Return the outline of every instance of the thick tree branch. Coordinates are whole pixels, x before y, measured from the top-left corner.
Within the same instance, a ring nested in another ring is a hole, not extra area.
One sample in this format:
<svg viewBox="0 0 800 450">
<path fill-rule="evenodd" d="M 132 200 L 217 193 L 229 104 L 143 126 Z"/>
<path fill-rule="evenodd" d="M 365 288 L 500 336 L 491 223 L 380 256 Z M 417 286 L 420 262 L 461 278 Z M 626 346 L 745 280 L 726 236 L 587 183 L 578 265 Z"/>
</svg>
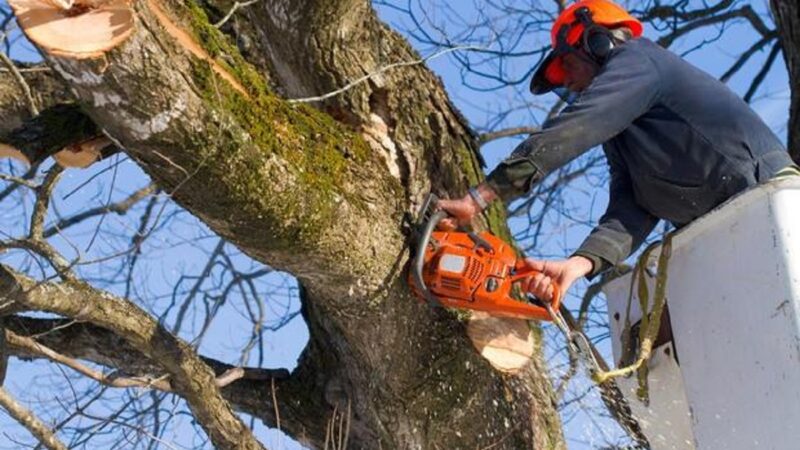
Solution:
<svg viewBox="0 0 800 450">
<path fill-rule="evenodd" d="M 324 416 L 327 406 L 323 401 L 330 368 L 325 365 L 334 363 L 327 352 L 318 350 L 313 342 L 305 351 L 298 367 L 292 375 L 284 369 L 269 369 L 233 366 L 210 358 L 200 357 L 213 371 L 224 396 L 238 411 L 249 414 L 260 419 L 268 426 L 277 426 L 277 410 L 282 419 L 281 424 L 283 430 L 295 436 L 304 436 L 303 440 L 314 448 L 320 448 L 324 440 Z M 126 341 L 107 329 L 84 322 L 78 322 L 68 319 L 42 319 L 15 315 L 6 317 L 8 335 L 14 334 L 43 346 L 79 364 L 83 360 L 107 367 L 123 378 L 135 380 L 148 380 L 159 379 L 164 372 L 162 368 Z M 9 354 L 23 359 L 40 358 L 43 353 L 30 346 L 20 345 L 16 339 L 10 338 Z M 275 389 L 274 401 L 272 390 L 273 380 Z M 44 354 L 48 359 L 59 361 Z M 170 388 L 168 380 L 163 381 Z"/>
<path fill-rule="evenodd" d="M 49 312 L 80 320 L 85 320 L 112 331 L 137 348 L 152 361 L 156 362 L 169 377 L 169 381 L 175 392 L 186 400 L 195 417 L 207 433 L 216 447 L 226 449 L 262 449 L 261 445 L 233 412 L 217 388 L 213 372 L 194 352 L 187 344 L 169 333 L 148 314 L 129 302 L 98 291 L 86 284 L 78 282 L 56 284 L 50 283 L 37 283 L 0 265 L 0 303 L 11 302 L 22 308 Z"/>
<path fill-rule="evenodd" d="M 789 79 L 791 94 L 790 116 L 788 126 L 788 141 L 790 154 L 795 162 L 800 164 L 800 5 L 794 0 L 771 0 L 770 4 L 778 26 L 784 57 L 789 74 Z"/>
<path fill-rule="evenodd" d="M 351 441 L 354 448 L 456 447 L 497 443 L 496 433 L 510 423 L 510 436 L 495 448 L 548 447 L 560 442 L 560 432 L 542 365 L 511 379 L 497 375 L 471 348 L 461 324 L 442 312 L 432 313 L 409 295 L 402 271 L 408 256 L 402 218 L 429 189 L 458 193 L 481 179 L 473 135 L 449 102 L 438 79 L 420 65 L 389 71 L 324 102 L 319 109 L 287 103 L 267 87 L 263 78 L 209 22 L 194 2 L 161 1 L 168 23 L 144 0 L 132 2 L 140 25 L 127 41 L 98 60 L 71 60 L 47 54 L 48 63 L 70 84 L 87 115 L 135 159 L 163 190 L 222 237 L 258 260 L 296 275 L 305 287 L 306 317 L 313 337 L 307 354 L 324 370 L 298 372 L 306 387 L 293 393 L 296 405 L 313 404 L 324 415 L 352 404 Z M 265 66 L 283 94 L 300 98 L 328 92 L 388 64 L 419 59 L 404 40 L 379 22 L 367 2 L 283 1 L 255 3 L 241 12 L 254 20 L 228 22 L 256 28 L 252 36 L 270 60 Z M 496 206 L 485 216 L 498 234 L 507 229 Z M 309 425 L 311 439 L 324 438 L 325 420 Z M 256 409 L 270 404 L 251 394 L 240 398 Z M 244 95 L 220 74 L 219 67 L 248 91 Z M 203 46 L 208 57 L 200 58 L 192 46 Z M 164 31 L 172 26 L 185 29 L 184 35 Z M 201 423 L 208 420 L 192 406 Z"/>
</svg>

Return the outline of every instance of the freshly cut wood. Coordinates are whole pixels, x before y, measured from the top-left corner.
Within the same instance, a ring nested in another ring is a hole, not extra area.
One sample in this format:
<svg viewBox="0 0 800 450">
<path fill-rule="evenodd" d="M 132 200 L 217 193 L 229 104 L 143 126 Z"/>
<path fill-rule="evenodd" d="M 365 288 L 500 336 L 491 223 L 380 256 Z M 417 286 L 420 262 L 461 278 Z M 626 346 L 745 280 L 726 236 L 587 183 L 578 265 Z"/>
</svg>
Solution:
<svg viewBox="0 0 800 450">
<path fill-rule="evenodd" d="M 56 7 L 66 10 L 70 9 L 75 4 L 74 0 L 46 0 L 55 6 Z"/>
<path fill-rule="evenodd" d="M 0 143 L 0 158 L 6 158 L 8 157 L 19 160 L 27 165 L 30 165 L 30 161 L 26 158 L 24 154 L 17 149 L 13 147 L 6 144 Z"/>
<path fill-rule="evenodd" d="M 467 332 L 473 344 L 481 355 L 497 370 L 508 373 L 515 373 L 521 370 L 529 364 L 534 354 L 534 340 L 532 331 L 527 321 L 520 319 L 494 317 L 482 312 L 473 312 L 468 324 Z"/>
<path fill-rule="evenodd" d="M 148 0 L 147 3 L 150 9 L 164 28 L 184 49 L 200 59 L 207 61 L 215 72 L 228 82 L 245 97 L 249 98 L 247 91 L 229 72 L 217 63 L 213 57 L 184 30 L 174 22 L 170 18 L 166 11 L 160 6 L 157 0 Z"/>
<path fill-rule="evenodd" d="M 107 146 L 111 145 L 111 141 L 107 138 L 103 136 L 70 146 L 54 154 L 53 157 L 60 166 L 65 167 L 85 168 L 102 158 L 102 154 L 101 150 Z"/>
<path fill-rule="evenodd" d="M 135 28 L 134 13 L 127 0 L 83 0 L 73 1 L 35 0 L 8 0 L 23 31 L 30 40 L 47 53 L 66 58 L 81 59 L 98 57 L 120 44 L 131 35 Z"/>
</svg>

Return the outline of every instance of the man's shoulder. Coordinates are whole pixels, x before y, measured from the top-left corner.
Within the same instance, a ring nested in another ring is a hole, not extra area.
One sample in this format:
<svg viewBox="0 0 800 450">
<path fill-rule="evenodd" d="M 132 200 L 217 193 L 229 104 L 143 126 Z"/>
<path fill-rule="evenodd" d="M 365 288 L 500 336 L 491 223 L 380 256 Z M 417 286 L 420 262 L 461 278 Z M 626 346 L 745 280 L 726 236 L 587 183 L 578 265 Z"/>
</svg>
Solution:
<svg viewBox="0 0 800 450">
<path fill-rule="evenodd" d="M 618 50 L 624 52 L 636 52 L 650 54 L 672 53 L 645 37 L 639 37 L 628 40 L 618 47 Z"/>
<path fill-rule="evenodd" d="M 669 50 L 662 47 L 648 38 L 640 37 L 627 41 L 613 50 L 612 57 L 616 56 L 617 64 L 633 66 L 638 66 L 638 68 L 649 67 L 658 72 L 662 72 L 671 68 L 680 67 L 688 64 L 682 58 Z"/>
</svg>

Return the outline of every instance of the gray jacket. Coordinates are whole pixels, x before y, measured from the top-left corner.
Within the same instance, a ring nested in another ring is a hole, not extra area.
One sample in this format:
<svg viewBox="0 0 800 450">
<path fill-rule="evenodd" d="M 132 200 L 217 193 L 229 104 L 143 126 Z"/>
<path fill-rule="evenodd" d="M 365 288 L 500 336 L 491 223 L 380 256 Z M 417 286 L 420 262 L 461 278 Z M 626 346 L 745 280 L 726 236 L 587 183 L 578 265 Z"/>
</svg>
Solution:
<svg viewBox="0 0 800 450">
<path fill-rule="evenodd" d="M 602 142 L 610 168 L 610 199 L 607 211 L 576 253 L 590 258 L 596 267 L 591 276 L 625 259 L 638 248 L 661 218 L 681 227 L 748 187 L 764 181 L 792 162 L 782 143 L 749 106 L 719 81 L 647 39 L 639 38 L 618 46 L 587 89 L 582 92 L 576 101 L 525 141 L 489 175 L 487 181 L 505 201 L 523 195 L 547 174 Z"/>
</svg>

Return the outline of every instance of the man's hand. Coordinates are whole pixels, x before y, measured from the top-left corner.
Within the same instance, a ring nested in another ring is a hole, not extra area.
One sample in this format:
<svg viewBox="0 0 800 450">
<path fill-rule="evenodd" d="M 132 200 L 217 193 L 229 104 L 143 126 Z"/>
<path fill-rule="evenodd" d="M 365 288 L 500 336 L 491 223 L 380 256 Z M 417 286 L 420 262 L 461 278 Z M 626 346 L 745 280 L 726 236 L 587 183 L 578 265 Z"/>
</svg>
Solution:
<svg viewBox="0 0 800 450">
<path fill-rule="evenodd" d="M 468 194 L 463 197 L 458 199 L 450 200 L 443 199 L 439 200 L 437 204 L 438 208 L 446 212 L 450 216 L 439 222 L 439 228 L 446 230 L 453 230 L 459 226 L 466 226 L 470 224 L 472 220 L 480 211 L 475 201 Z"/>
<path fill-rule="evenodd" d="M 461 198 L 452 200 L 440 199 L 437 204 L 438 208 L 448 213 L 449 217 L 440 222 L 439 228 L 447 230 L 452 230 L 460 226 L 466 226 L 471 224 L 473 218 L 480 213 L 482 209 L 476 200 L 469 193 Z M 490 203 L 499 197 L 489 185 L 482 183 L 475 188 L 477 192 L 486 204 Z"/>
<path fill-rule="evenodd" d="M 527 258 L 518 264 L 517 270 L 533 270 L 542 272 L 528 279 L 526 290 L 538 298 L 545 301 L 551 301 L 554 293 L 553 283 L 557 284 L 563 297 L 575 281 L 591 272 L 593 268 L 593 263 L 587 258 L 577 255 L 565 260 L 555 261 L 546 261 Z"/>
</svg>

